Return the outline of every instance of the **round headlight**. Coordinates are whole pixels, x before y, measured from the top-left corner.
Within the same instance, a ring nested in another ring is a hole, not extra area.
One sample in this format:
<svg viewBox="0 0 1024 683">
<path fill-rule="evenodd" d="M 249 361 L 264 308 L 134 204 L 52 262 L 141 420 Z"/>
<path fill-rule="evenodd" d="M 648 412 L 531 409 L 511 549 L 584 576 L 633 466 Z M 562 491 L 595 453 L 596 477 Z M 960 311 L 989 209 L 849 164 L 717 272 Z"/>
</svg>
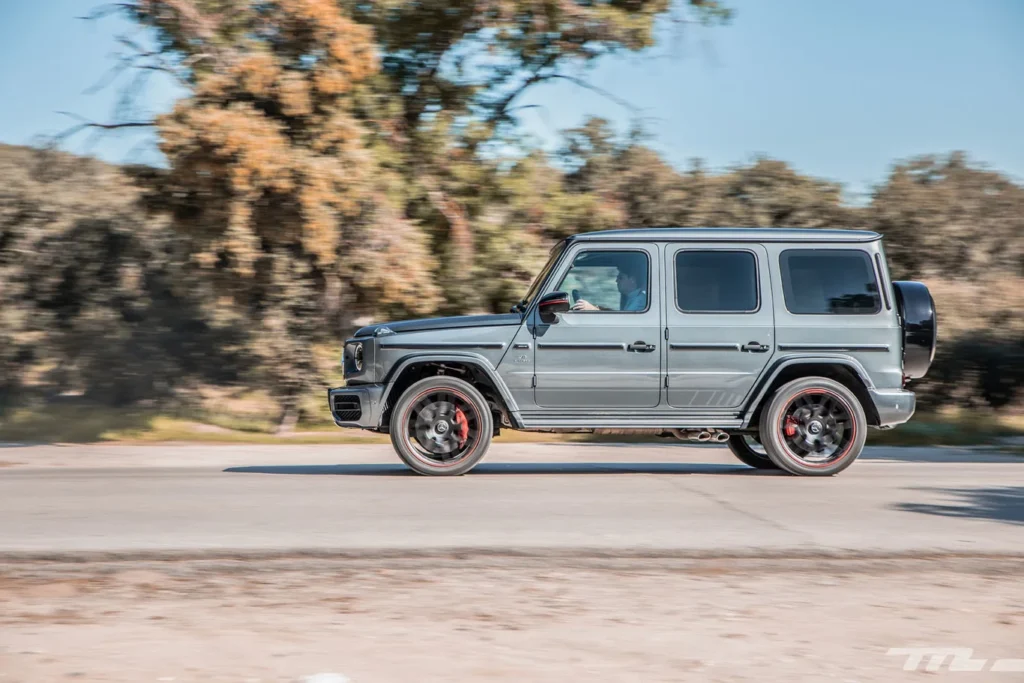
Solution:
<svg viewBox="0 0 1024 683">
<path fill-rule="evenodd" d="M 362 342 L 355 345 L 353 352 L 353 360 L 354 366 L 357 372 L 362 372 L 364 367 L 364 351 Z"/>
</svg>

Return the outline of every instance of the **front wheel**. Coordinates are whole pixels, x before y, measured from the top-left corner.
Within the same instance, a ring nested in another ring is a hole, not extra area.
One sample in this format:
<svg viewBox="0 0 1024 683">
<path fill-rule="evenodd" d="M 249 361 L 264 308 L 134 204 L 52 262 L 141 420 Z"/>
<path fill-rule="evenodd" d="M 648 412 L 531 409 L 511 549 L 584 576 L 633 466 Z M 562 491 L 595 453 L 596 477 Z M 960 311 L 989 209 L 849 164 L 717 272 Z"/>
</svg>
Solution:
<svg viewBox="0 0 1024 683">
<path fill-rule="evenodd" d="M 474 467 L 485 454 L 493 434 L 493 419 L 487 402 L 477 389 L 465 381 L 445 376 L 435 376 L 416 382 L 404 392 L 393 410 L 390 422 L 390 434 L 393 445 L 400 458 L 413 470 L 425 475 L 454 476 L 464 474 Z"/>
<path fill-rule="evenodd" d="M 866 439 L 867 424 L 865 412 L 855 394 L 843 384 L 830 379 L 819 377 L 808 377 L 795 380 L 783 386 L 776 392 L 761 414 L 759 433 L 768 457 L 782 469 L 793 474 L 812 476 L 830 476 L 840 472 L 851 465 L 861 453 Z"/>
</svg>

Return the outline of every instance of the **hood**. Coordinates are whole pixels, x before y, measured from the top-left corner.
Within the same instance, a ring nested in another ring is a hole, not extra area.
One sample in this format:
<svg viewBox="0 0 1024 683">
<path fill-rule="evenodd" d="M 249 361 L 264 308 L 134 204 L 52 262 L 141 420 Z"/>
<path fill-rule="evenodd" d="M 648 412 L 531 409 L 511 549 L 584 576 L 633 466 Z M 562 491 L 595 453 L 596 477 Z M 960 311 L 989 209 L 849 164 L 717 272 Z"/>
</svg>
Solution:
<svg viewBox="0 0 1024 683">
<path fill-rule="evenodd" d="M 386 327 L 395 333 L 411 332 L 444 329 L 496 326 L 519 326 L 522 322 L 522 315 L 517 313 L 508 313 L 504 314 L 494 314 L 421 319 L 369 325 L 361 328 L 355 333 L 354 337 L 374 336 L 379 328 Z"/>
</svg>

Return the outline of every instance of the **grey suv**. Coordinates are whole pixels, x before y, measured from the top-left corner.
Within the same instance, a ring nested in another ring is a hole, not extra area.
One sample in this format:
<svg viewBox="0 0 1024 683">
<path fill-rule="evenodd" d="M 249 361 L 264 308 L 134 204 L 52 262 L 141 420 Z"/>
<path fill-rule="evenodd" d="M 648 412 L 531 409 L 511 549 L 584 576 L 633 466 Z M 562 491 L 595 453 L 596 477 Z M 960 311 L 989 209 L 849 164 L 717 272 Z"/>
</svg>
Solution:
<svg viewBox="0 0 1024 683">
<path fill-rule="evenodd" d="M 432 475 L 457 475 L 469 471 L 483 456 L 499 428 L 542 431 L 646 430 L 685 440 L 723 442 L 746 465 L 804 475 L 832 475 L 848 467 L 862 451 L 868 427 L 890 428 L 911 419 L 916 396 L 905 388 L 909 380 L 924 376 L 935 354 L 936 318 L 933 299 L 922 283 L 890 281 L 879 233 L 839 230 L 661 228 L 596 232 L 573 236 L 557 244 L 523 299 L 507 314 L 416 320 L 366 326 L 344 343 L 345 387 L 328 390 L 330 407 L 337 425 L 389 433 L 398 456 L 415 471 Z"/>
</svg>

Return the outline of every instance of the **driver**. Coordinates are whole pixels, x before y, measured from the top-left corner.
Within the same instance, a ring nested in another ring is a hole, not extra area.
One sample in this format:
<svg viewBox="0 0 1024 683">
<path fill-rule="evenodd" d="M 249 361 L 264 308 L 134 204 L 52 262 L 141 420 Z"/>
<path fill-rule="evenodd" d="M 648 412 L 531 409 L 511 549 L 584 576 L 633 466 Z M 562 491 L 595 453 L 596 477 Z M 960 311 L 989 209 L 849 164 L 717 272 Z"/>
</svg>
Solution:
<svg viewBox="0 0 1024 683">
<path fill-rule="evenodd" d="M 624 264 L 618 266 L 618 273 L 616 277 L 616 282 L 620 297 L 621 304 L 618 310 L 623 311 L 643 311 L 647 306 L 647 291 L 640 287 L 640 281 L 646 281 L 644 269 L 639 267 L 635 264 Z M 597 306 L 581 298 L 573 305 L 571 310 L 580 311 L 612 310 Z"/>
</svg>

